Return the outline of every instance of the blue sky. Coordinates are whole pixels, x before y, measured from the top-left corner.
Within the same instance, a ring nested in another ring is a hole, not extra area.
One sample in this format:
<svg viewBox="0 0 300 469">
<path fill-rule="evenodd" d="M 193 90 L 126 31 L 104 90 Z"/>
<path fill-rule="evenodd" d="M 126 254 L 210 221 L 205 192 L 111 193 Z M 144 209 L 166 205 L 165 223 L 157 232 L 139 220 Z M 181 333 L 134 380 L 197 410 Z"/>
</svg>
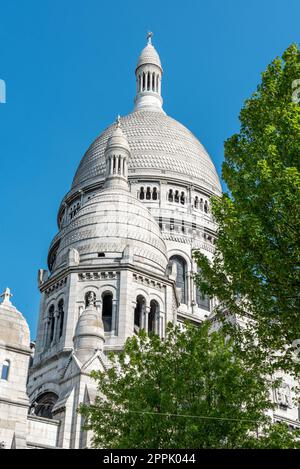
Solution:
<svg viewBox="0 0 300 469">
<path fill-rule="evenodd" d="M 281 54 L 290 43 L 299 41 L 300 2 L 296 0 L 209 0 L 121 0 L 106 1 L 100 0 L 0 0 L 0 79 L 5 80 L 7 88 L 7 104 L 0 104 L 0 147 L 1 169 L 0 290 L 9 285 L 14 295 L 13 302 L 28 319 L 33 339 L 35 336 L 39 305 L 39 293 L 37 287 L 37 269 L 45 268 L 49 243 L 56 232 L 56 216 L 59 203 L 69 188 L 77 166 L 83 154 L 95 137 L 120 114 L 125 115 L 132 110 L 135 91 L 134 69 L 140 50 L 145 46 L 147 30 L 154 31 L 153 42 L 160 54 L 164 69 L 163 88 L 164 108 L 168 114 L 180 121 L 194 132 L 210 153 L 220 175 L 223 156 L 223 141 L 239 129 L 238 115 L 243 102 L 255 89 L 260 80 L 260 74 L 274 57 Z"/>
</svg>

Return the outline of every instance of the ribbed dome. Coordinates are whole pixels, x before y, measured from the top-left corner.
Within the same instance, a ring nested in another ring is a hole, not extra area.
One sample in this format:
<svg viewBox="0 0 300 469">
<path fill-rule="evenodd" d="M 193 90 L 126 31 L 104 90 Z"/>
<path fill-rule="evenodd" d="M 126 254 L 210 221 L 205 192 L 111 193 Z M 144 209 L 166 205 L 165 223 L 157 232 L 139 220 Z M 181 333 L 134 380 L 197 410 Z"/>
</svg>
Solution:
<svg viewBox="0 0 300 469">
<path fill-rule="evenodd" d="M 120 127 L 116 126 L 112 133 L 112 136 L 108 139 L 107 148 L 122 147 L 126 149 L 130 152 L 129 144 Z"/>
<path fill-rule="evenodd" d="M 220 193 L 221 189 L 219 178 L 213 163 L 210 157 L 203 146 L 189 130 L 177 121 L 161 112 L 148 111 L 136 111 L 126 116 L 121 118 L 121 127 L 129 142 L 131 153 L 129 161 L 129 179 L 131 175 L 146 176 L 152 175 L 172 177 L 198 184 L 216 193 Z M 115 128 L 115 123 L 106 129 L 92 144 L 82 159 L 74 178 L 72 188 L 79 189 L 90 183 L 104 179 L 105 171 L 105 163 L 104 152 L 107 141 Z"/>
<path fill-rule="evenodd" d="M 138 60 L 137 66 L 136 68 L 140 67 L 141 65 L 148 64 L 152 64 L 156 65 L 162 69 L 160 58 L 156 50 L 152 44 L 148 43 L 141 53 Z"/>
<path fill-rule="evenodd" d="M 125 189 L 109 187 L 111 188 L 101 190 L 99 194 L 93 197 L 85 203 L 66 228 L 61 231 L 53 242 L 57 242 L 60 238 L 60 243 L 54 267 L 55 270 L 64 267 L 69 249 L 74 248 L 80 253 L 80 265 L 86 264 L 90 267 L 99 264 L 98 252 L 105 253 L 103 262 L 118 265 L 127 250 L 127 257 L 131 257 L 134 264 L 146 269 L 154 270 L 164 273 L 168 262 L 166 246 L 158 225 L 146 207 Z"/>
</svg>

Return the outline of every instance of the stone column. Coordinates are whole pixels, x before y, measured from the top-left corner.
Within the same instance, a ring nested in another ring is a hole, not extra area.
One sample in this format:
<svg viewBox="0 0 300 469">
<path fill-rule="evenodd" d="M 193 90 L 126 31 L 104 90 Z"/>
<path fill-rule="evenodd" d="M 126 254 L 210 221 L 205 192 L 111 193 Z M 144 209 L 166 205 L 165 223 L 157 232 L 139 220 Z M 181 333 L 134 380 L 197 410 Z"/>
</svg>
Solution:
<svg viewBox="0 0 300 469">
<path fill-rule="evenodd" d="M 118 304 L 117 299 L 113 299 L 112 302 L 112 328 L 111 332 L 115 335 L 119 334 L 118 333 L 118 307 L 117 309 Z"/>
</svg>

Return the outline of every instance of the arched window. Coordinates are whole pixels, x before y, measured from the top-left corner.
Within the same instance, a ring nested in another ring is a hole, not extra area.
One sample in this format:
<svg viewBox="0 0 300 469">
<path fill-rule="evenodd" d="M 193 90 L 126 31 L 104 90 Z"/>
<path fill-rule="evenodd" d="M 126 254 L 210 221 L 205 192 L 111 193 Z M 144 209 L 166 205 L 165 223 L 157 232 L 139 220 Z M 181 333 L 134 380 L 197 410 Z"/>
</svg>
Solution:
<svg viewBox="0 0 300 469">
<path fill-rule="evenodd" d="M 51 305 L 49 309 L 48 317 L 49 327 L 49 340 L 48 344 L 51 344 L 53 340 L 54 336 L 55 320 L 54 309 L 54 305 Z"/>
<path fill-rule="evenodd" d="M 158 196 L 157 189 L 155 186 L 153 189 L 153 195 L 152 196 L 153 200 L 157 200 Z"/>
<path fill-rule="evenodd" d="M 140 198 L 139 196 L 140 200 L 144 200 L 145 196 L 144 187 L 141 187 L 140 192 Z"/>
<path fill-rule="evenodd" d="M 148 317 L 148 334 L 155 333 L 156 331 L 156 326 L 158 310 L 158 304 L 155 300 L 151 300 L 150 305 L 150 311 Z"/>
<path fill-rule="evenodd" d="M 199 308 L 203 309 L 207 311 L 210 311 L 210 300 L 208 296 L 207 295 L 203 295 L 199 289 L 197 287 L 196 292 L 196 302 Z"/>
<path fill-rule="evenodd" d="M 1 377 L 2 380 L 8 380 L 9 371 L 10 365 L 10 361 L 8 360 L 4 360 L 2 364 Z"/>
<path fill-rule="evenodd" d="M 108 332 L 112 330 L 112 313 L 113 297 L 112 293 L 108 292 L 103 294 L 102 301 L 102 319 L 104 327 L 104 332 Z"/>
<path fill-rule="evenodd" d="M 200 210 L 204 211 L 203 210 L 203 200 L 201 197 L 200 202 Z"/>
<path fill-rule="evenodd" d="M 185 203 L 185 196 L 184 192 L 182 192 L 181 191 L 180 202 L 183 206 Z"/>
<path fill-rule="evenodd" d="M 142 326 L 143 315 L 145 310 L 145 298 L 141 295 L 139 295 L 136 300 L 136 305 L 134 313 L 134 326 L 139 330 Z"/>
<path fill-rule="evenodd" d="M 96 294 L 92 291 L 90 291 L 85 294 L 85 307 L 87 308 L 89 306 L 96 306 Z"/>
<path fill-rule="evenodd" d="M 148 200 L 151 200 L 151 191 L 150 187 L 147 187 L 146 195 L 146 199 Z"/>
<path fill-rule="evenodd" d="M 51 419 L 53 418 L 52 411 L 54 406 L 58 399 L 58 397 L 55 393 L 51 392 L 46 392 L 37 398 L 37 399 L 34 403 L 31 408 L 31 412 L 38 416 Z"/>
<path fill-rule="evenodd" d="M 208 203 L 206 200 L 204 203 L 204 212 L 207 213 L 208 213 Z"/>
<path fill-rule="evenodd" d="M 198 209 L 199 203 L 199 199 L 197 195 L 194 200 L 194 206 L 197 210 Z"/>
<path fill-rule="evenodd" d="M 173 202 L 173 190 L 171 189 L 170 188 L 168 198 L 169 202 Z"/>
<path fill-rule="evenodd" d="M 196 291 L 196 302 L 199 308 L 203 309 L 207 311 L 210 311 L 210 300 L 209 296 L 205 295 L 203 295 L 201 291 L 197 286 Z M 199 275 L 200 271 L 198 268 L 198 273 Z"/>
<path fill-rule="evenodd" d="M 174 201 L 177 203 L 179 203 L 179 191 L 177 190 L 176 189 L 175 194 Z"/>
<path fill-rule="evenodd" d="M 61 337 L 63 332 L 64 318 L 64 303 L 63 299 L 61 299 L 58 304 L 59 322 L 59 338 Z"/>
<path fill-rule="evenodd" d="M 177 267 L 176 286 L 178 288 L 180 288 L 181 292 L 181 300 L 180 300 L 182 304 L 186 304 L 187 302 L 187 286 L 186 273 L 187 269 L 186 265 L 186 261 L 180 256 L 175 255 L 170 258 L 171 261 L 175 262 Z"/>
</svg>

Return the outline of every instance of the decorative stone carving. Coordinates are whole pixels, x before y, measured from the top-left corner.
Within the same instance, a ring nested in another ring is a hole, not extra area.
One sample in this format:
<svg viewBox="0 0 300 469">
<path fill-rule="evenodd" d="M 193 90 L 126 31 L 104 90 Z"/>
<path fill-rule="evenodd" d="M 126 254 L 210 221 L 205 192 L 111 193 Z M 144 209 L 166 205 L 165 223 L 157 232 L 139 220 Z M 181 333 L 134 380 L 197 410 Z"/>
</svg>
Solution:
<svg viewBox="0 0 300 469">
<path fill-rule="evenodd" d="M 282 383 L 280 387 L 276 389 L 275 393 L 276 401 L 279 406 L 290 408 L 292 407 L 292 399 L 290 386 L 286 383 Z"/>
</svg>

